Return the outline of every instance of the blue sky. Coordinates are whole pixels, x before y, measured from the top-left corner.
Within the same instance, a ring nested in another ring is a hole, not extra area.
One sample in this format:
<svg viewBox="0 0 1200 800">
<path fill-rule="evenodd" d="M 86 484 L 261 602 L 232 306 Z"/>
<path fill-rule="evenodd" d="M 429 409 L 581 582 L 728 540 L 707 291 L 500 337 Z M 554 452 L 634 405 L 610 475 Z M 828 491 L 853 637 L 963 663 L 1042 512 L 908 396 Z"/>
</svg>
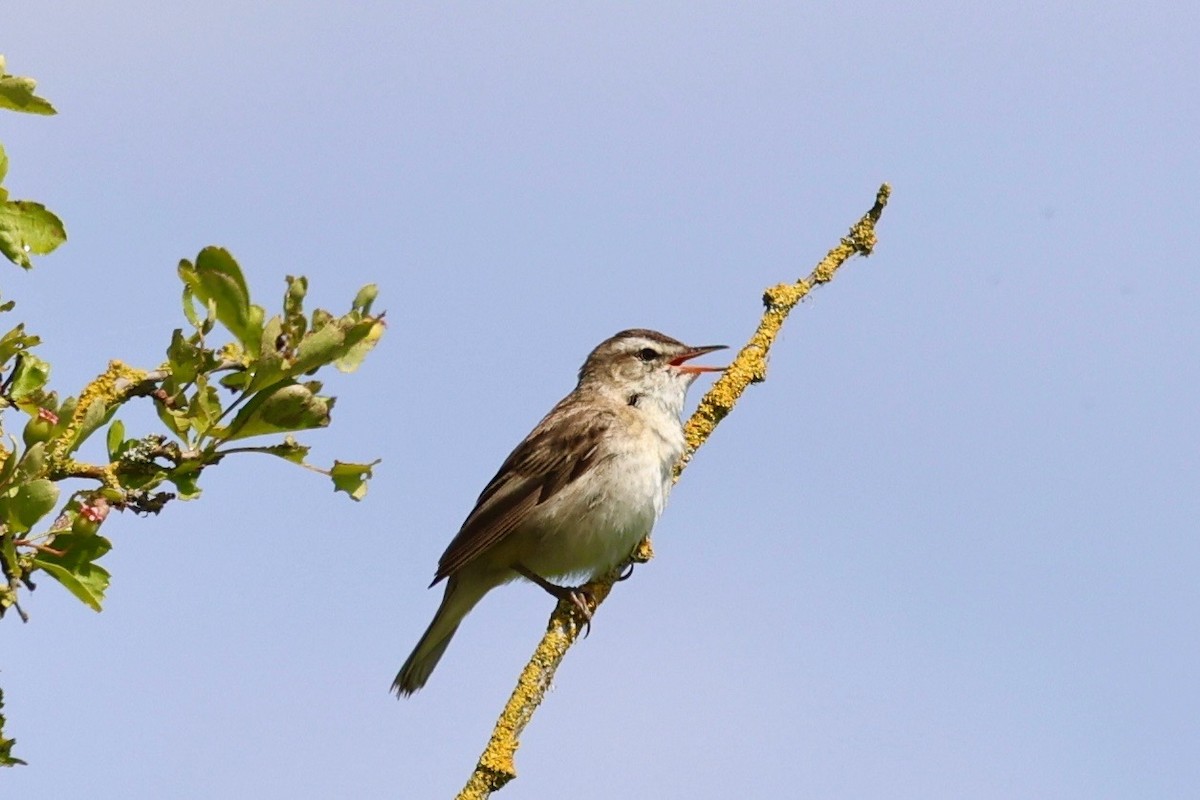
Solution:
<svg viewBox="0 0 1200 800">
<path fill-rule="evenodd" d="M 1200 314 L 1195 251 L 1198 10 L 1185 4 L 873 4 L 211 4 L 8 4 L 0 39 L 11 72 L 35 76 L 59 117 L 0 117 L 13 195 L 41 200 L 65 217 L 71 241 L 29 275 L 9 268 L 1 288 L 44 339 L 57 389 L 73 392 L 113 358 L 156 366 L 180 318 L 175 263 L 211 243 L 231 248 L 262 304 L 277 304 L 286 274 L 309 275 L 311 300 L 342 310 L 362 283 L 378 282 L 389 333 L 359 374 L 329 385 L 339 397 L 332 429 L 305 437 L 318 460 L 383 458 L 367 500 L 354 505 L 313 475 L 273 461 L 231 462 L 210 474 L 203 498 L 150 519 L 110 518 L 112 589 L 98 616 L 46 581 L 28 601 L 32 622 L 4 619 L 0 682 L 24 767 L 0 774 L 6 797 L 450 797 L 462 786 L 552 606 L 540 589 L 517 585 L 492 593 L 464 625 L 426 690 L 399 703 L 387 685 L 433 613 L 440 592 L 425 590 L 439 555 L 504 455 L 564 392 L 591 346 L 623 327 L 652 327 L 690 342 L 741 344 L 756 325 L 762 288 L 806 273 L 889 180 L 895 188 L 875 257 L 854 263 L 796 310 L 772 357 L 768 382 L 751 390 L 690 467 L 656 530 L 657 559 L 619 587 L 568 660 L 524 739 L 509 797 L 1160 798 L 1193 796 L 1200 781 L 1200 538 Z"/>
</svg>

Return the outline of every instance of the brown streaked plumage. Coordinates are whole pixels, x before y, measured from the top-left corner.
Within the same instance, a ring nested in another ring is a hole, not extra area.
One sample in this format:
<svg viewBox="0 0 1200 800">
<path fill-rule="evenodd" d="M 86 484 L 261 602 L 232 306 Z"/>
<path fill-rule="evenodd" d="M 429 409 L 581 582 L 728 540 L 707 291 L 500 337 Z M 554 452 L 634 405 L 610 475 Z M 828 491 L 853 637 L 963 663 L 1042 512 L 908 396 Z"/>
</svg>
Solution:
<svg viewBox="0 0 1200 800">
<path fill-rule="evenodd" d="M 531 510 L 553 498 L 560 490 L 580 477 L 598 458 L 603 437 L 618 422 L 611 412 L 598 413 L 572 394 L 558 403 L 550 413 L 509 456 L 480 495 L 474 508 L 440 559 L 432 586 L 453 574 L 512 530 Z"/>
</svg>

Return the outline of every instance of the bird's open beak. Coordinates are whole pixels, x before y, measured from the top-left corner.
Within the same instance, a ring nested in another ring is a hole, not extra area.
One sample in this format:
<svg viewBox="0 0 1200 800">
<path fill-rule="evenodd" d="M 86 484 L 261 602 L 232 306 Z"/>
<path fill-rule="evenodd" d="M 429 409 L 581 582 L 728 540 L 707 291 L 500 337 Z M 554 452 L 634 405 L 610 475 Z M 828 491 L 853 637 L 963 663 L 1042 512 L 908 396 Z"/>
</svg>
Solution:
<svg viewBox="0 0 1200 800">
<path fill-rule="evenodd" d="M 691 349 L 669 361 L 670 365 L 684 373 L 696 375 L 707 372 L 720 372 L 725 370 L 728 366 L 685 365 L 686 361 L 717 350 L 728 349 L 723 344 L 714 346 L 704 346 Z"/>
</svg>

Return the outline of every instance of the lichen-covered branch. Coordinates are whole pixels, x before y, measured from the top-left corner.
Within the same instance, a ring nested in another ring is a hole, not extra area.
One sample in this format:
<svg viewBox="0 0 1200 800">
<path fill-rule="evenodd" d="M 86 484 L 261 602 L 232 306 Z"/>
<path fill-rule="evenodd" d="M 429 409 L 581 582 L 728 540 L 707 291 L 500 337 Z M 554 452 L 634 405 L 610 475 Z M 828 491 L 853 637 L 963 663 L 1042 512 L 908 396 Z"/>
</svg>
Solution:
<svg viewBox="0 0 1200 800">
<path fill-rule="evenodd" d="M 105 371 L 90 382 L 80 393 L 78 402 L 64 430 L 52 440 L 47 448 L 47 474 L 53 480 L 60 480 L 66 477 L 92 478 L 111 488 L 119 490 L 120 485 L 110 465 L 105 466 L 81 464 L 69 458 L 72 445 L 78 441 L 88 425 L 89 417 L 98 418 L 128 400 L 134 387 L 147 379 L 149 373 L 129 366 L 118 360 L 111 360 Z"/>
<path fill-rule="evenodd" d="M 876 243 L 875 226 L 890 196 L 890 185 L 884 184 L 880 188 L 873 206 L 825 257 L 806 278 L 796 282 L 780 284 L 766 290 L 763 296 L 765 309 L 757 329 L 729 367 L 702 398 L 696 410 L 684 426 L 687 449 L 676 468 L 676 481 L 693 455 L 732 408 L 748 385 L 765 380 L 768 353 L 789 313 L 815 286 L 829 282 L 840 267 L 854 255 L 870 256 Z"/>
<path fill-rule="evenodd" d="M 685 424 L 686 450 L 675 470 L 676 480 L 701 446 L 750 384 L 765 380 L 767 355 L 789 312 L 817 285 L 830 281 L 838 269 L 854 255 L 870 256 L 876 242 L 875 227 L 889 198 L 890 186 L 881 185 L 874 204 L 805 279 L 772 287 L 763 294 L 765 309 L 757 329 L 732 363 L 701 400 L 697 409 Z M 514 758 L 521 734 L 542 701 L 565 654 L 582 630 L 578 612 L 570 602 L 560 602 L 551 616 L 546 633 L 519 678 L 516 687 L 497 722 L 492 736 L 467 784 L 459 794 L 457 800 L 482 800 L 516 777 Z M 617 571 L 587 586 L 594 610 L 607 598 L 618 578 Z M 632 560 L 643 563 L 653 556 L 648 539 L 641 543 Z"/>
</svg>

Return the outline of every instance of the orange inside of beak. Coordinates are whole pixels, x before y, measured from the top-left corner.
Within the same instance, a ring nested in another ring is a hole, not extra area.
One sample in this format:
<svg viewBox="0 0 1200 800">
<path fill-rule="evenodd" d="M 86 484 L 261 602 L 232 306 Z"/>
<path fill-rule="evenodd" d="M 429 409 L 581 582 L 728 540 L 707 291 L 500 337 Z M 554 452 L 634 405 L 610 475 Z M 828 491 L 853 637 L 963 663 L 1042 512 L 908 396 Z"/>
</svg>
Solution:
<svg viewBox="0 0 1200 800">
<path fill-rule="evenodd" d="M 669 361 L 672 366 L 687 374 L 698 374 L 710 372 L 723 372 L 728 366 L 691 365 L 683 363 L 691 359 L 717 350 L 726 349 L 726 345 L 701 347 L 687 352 Z"/>
</svg>

